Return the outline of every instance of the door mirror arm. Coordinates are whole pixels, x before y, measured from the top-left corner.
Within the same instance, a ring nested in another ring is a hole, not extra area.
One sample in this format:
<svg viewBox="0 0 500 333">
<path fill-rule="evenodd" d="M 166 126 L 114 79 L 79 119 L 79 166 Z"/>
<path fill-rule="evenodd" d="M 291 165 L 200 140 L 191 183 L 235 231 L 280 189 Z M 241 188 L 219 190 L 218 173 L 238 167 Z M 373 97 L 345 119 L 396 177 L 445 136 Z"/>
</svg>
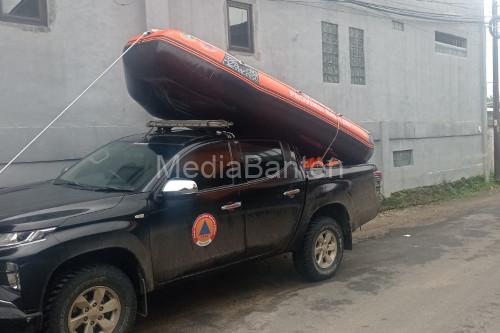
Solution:
<svg viewBox="0 0 500 333">
<path fill-rule="evenodd" d="M 153 201 L 157 203 L 161 203 L 165 201 L 165 197 L 164 193 L 160 190 L 158 190 L 154 192 L 151 197 Z"/>
</svg>

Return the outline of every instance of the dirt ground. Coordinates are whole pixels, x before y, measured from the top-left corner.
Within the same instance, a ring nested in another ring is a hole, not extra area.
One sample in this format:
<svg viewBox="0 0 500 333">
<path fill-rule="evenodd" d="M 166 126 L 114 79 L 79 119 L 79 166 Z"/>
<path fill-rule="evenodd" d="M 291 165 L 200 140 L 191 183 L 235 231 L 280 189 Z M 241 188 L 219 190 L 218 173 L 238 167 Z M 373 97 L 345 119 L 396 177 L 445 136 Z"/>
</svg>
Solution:
<svg viewBox="0 0 500 333">
<path fill-rule="evenodd" d="M 394 229 L 428 225 L 443 222 L 449 219 L 457 218 L 468 214 L 472 211 L 476 211 L 482 208 L 491 206 L 498 202 L 500 206 L 499 196 L 500 198 L 500 188 L 496 188 L 491 190 L 474 194 L 464 198 L 435 203 L 432 204 L 382 212 L 373 220 L 354 233 L 354 241 L 358 242 L 369 238 L 380 237 Z"/>
</svg>

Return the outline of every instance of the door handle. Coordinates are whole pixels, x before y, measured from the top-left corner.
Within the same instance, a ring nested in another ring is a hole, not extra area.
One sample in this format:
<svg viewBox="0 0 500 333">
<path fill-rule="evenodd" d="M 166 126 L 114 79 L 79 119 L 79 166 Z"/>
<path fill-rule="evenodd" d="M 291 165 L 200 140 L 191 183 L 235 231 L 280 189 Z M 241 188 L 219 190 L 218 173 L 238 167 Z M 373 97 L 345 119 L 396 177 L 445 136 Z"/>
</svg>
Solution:
<svg viewBox="0 0 500 333">
<path fill-rule="evenodd" d="M 234 202 L 236 203 L 232 203 L 225 205 L 224 204 L 221 208 L 222 210 L 226 210 L 227 211 L 236 209 L 241 207 L 242 205 L 242 203 L 240 202 Z"/>
<path fill-rule="evenodd" d="M 301 190 L 299 189 L 292 189 L 294 190 L 290 190 L 283 193 L 283 195 L 291 198 L 295 197 L 295 196 L 301 192 Z"/>
</svg>

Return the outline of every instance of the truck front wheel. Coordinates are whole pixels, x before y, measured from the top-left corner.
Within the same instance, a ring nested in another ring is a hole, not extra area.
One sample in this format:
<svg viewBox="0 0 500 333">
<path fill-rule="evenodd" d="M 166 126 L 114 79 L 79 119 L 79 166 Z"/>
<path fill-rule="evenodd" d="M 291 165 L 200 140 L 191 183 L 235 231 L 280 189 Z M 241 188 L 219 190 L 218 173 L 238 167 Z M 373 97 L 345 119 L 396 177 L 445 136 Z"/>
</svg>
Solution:
<svg viewBox="0 0 500 333">
<path fill-rule="evenodd" d="M 96 265 L 70 271 L 60 276 L 53 286 L 46 304 L 44 326 L 46 333 L 124 333 L 130 331 L 135 320 L 137 303 L 135 289 L 127 275 L 115 267 L 107 265 Z"/>
<path fill-rule="evenodd" d="M 294 260 L 295 266 L 299 272 L 306 280 L 313 281 L 321 281 L 332 277 L 336 272 L 342 261 L 344 249 L 344 238 L 340 225 L 331 217 L 322 216 L 313 219 L 310 224 L 309 228 L 305 235 L 301 248 L 294 253 Z"/>
</svg>

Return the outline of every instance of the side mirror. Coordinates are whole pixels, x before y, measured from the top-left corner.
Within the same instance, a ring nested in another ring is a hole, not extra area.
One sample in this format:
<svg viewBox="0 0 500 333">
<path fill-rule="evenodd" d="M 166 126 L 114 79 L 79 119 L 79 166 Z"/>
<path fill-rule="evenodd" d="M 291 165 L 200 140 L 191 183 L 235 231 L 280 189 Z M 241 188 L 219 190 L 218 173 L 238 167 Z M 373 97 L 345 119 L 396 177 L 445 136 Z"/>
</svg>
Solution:
<svg viewBox="0 0 500 333">
<path fill-rule="evenodd" d="M 166 197 L 174 197 L 194 194 L 198 192 L 198 188 L 197 183 L 191 180 L 181 179 L 172 179 L 168 180 L 163 189 L 162 192 Z"/>
</svg>

